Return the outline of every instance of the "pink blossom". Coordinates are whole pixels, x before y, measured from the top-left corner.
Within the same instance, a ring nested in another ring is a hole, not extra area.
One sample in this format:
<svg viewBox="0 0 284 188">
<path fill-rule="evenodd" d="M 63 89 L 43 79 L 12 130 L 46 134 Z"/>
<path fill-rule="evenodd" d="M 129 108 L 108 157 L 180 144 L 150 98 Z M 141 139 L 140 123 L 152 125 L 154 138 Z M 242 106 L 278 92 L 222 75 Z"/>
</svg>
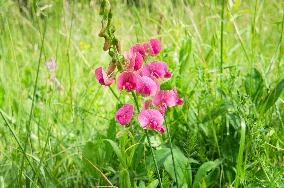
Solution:
<svg viewBox="0 0 284 188">
<path fill-rule="evenodd" d="M 155 81 L 152 79 L 150 77 L 137 75 L 137 81 L 136 92 L 142 94 L 144 96 L 153 96 L 157 93 L 158 89 L 158 87 Z"/>
<path fill-rule="evenodd" d="M 146 53 L 146 52 L 143 45 L 141 44 L 136 44 L 134 45 L 129 49 L 131 49 L 135 52 L 136 52 L 140 53 L 144 60 Z"/>
<path fill-rule="evenodd" d="M 143 62 L 143 58 L 141 54 L 137 52 L 136 53 L 135 52 L 130 60 L 130 67 L 134 69 L 135 71 L 139 70 L 142 66 Z"/>
<path fill-rule="evenodd" d="M 141 75 L 150 77 L 161 78 L 169 78 L 171 77 L 171 73 L 168 71 L 168 67 L 166 63 L 162 61 L 154 61 L 150 64 L 145 64 L 143 68 L 140 73 Z"/>
<path fill-rule="evenodd" d="M 166 128 L 162 126 L 156 131 L 158 131 L 163 134 L 166 130 Z"/>
<path fill-rule="evenodd" d="M 149 128 L 158 131 L 162 133 L 165 132 L 165 128 L 163 126 L 163 122 L 164 120 L 163 115 L 157 110 L 152 109 L 148 110 L 143 110 L 139 113 L 138 118 L 138 120 L 142 128 Z"/>
<path fill-rule="evenodd" d="M 161 104 L 159 109 L 158 109 L 160 113 L 164 116 L 166 112 L 167 108 L 167 106 L 164 102 L 163 104 Z"/>
<path fill-rule="evenodd" d="M 155 106 L 159 106 L 160 104 L 161 108 L 164 104 L 167 107 L 173 107 L 171 106 L 181 105 L 183 103 L 183 99 L 179 98 L 176 89 L 171 89 L 173 90 L 160 90 L 153 98 L 153 103 Z M 164 106 L 163 108 L 165 108 Z"/>
<path fill-rule="evenodd" d="M 108 77 L 106 73 L 105 72 L 102 67 L 100 67 L 95 70 L 95 74 L 96 78 L 101 85 L 103 85 L 108 86 L 112 84 L 114 80 L 112 78 Z"/>
<path fill-rule="evenodd" d="M 57 65 L 56 61 L 52 58 L 45 63 L 45 64 L 48 70 L 48 71 L 53 72 L 55 72 L 57 67 Z"/>
<path fill-rule="evenodd" d="M 161 44 L 159 40 L 157 39 L 151 39 L 150 42 L 150 44 L 152 48 L 153 54 L 155 55 L 159 54 L 159 53 L 161 49 Z"/>
<path fill-rule="evenodd" d="M 145 50 L 145 52 L 149 55 L 154 56 L 154 52 L 150 43 L 144 43 L 143 46 Z"/>
<path fill-rule="evenodd" d="M 128 61 L 128 68 L 131 70 L 135 70 L 135 71 L 139 70 L 142 66 L 143 62 L 143 56 L 137 51 L 133 48 L 132 47 L 129 51 L 124 54 L 125 59 Z"/>
<path fill-rule="evenodd" d="M 148 43 L 144 43 L 143 46 L 145 50 L 149 55 L 154 56 L 158 54 L 160 52 L 161 48 L 161 44 L 159 40 L 157 39 L 151 39 Z"/>
<path fill-rule="evenodd" d="M 129 92 L 135 89 L 137 84 L 137 78 L 136 74 L 130 71 L 124 71 L 126 72 L 122 72 L 120 76 L 118 77 L 117 84 L 118 89 L 120 90 L 124 89 Z"/>
<path fill-rule="evenodd" d="M 127 104 L 123 105 L 116 113 L 116 116 L 115 117 L 117 122 L 121 124 L 121 125 L 125 125 L 129 124 L 129 123 L 131 120 L 133 116 L 133 109 L 134 111 L 133 105 L 129 104 Z"/>
</svg>

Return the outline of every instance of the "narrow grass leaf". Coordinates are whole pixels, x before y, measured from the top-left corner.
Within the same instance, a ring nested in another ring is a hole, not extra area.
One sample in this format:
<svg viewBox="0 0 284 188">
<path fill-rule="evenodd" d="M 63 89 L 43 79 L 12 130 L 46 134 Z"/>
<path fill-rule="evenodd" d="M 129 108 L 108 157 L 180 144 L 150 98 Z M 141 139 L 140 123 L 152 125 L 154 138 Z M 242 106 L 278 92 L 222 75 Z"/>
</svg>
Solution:
<svg viewBox="0 0 284 188">
<path fill-rule="evenodd" d="M 243 158 L 245 143 L 246 124 L 245 124 L 244 120 L 241 120 L 241 134 L 239 150 L 237 161 L 237 169 L 235 182 L 234 186 L 235 188 L 239 187 L 240 177 L 243 176 L 243 168 L 242 170 L 243 162 Z"/>
</svg>

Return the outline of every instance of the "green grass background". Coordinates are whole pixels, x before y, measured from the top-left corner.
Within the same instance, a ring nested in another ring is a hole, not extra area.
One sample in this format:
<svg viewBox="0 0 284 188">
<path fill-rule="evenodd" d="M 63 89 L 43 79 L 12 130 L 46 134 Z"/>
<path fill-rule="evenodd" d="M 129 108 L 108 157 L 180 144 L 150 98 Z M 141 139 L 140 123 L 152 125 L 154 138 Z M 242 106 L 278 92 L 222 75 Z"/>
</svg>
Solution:
<svg viewBox="0 0 284 188">
<path fill-rule="evenodd" d="M 163 50 L 157 58 L 167 63 L 174 76 L 162 86 L 166 88 L 176 87 L 184 101 L 184 105 L 169 110 L 166 117 L 171 130 L 174 146 L 187 161 L 181 173 L 180 182 L 184 182 L 184 187 L 284 187 L 284 115 L 283 84 L 278 87 L 279 96 L 270 99 L 268 104 L 257 105 L 266 96 L 252 97 L 250 90 L 271 93 L 284 77 L 283 12 L 284 2 L 277 0 L 225 1 L 224 12 L 224 27 L 221 31 L 222 1 L 166 0 L 145 1 L 133 6 L 125 1 L 111 1 L 116 35 L 121 42 L 124 52 L 134 43 L 147 41 L 153 37 L 162 39 Z M 147 159 L 150 155 L 149 149 L 143 137 L 137 120 L 133 120 L 130 127 L 124 128 L 114 122 L 114 116 L 119 104 L 108 88 L 99 85 L 92 74 L 92 70 L 99 66 L 106 68 L 110 59 L 107 53 L 102 50 L 104 39 L 97 37 L 101 28 L 99 12 L 99 1 L 36 1 L 20 11 L 17 1 L 0 0 L 0 110 L 3 115 L 0 119 L 0 187 L 92 187 L 109 184 L 102 175 L 103 173 L 115 187 L 157 187 L 156 175 L 151 163 Z M 51 57 L 55 58 L 58 65 L 56 74 L 64 88 L 64 92 L 60 92 L 48 82 L 49 74 L 44 64 Z M 158 158 L 163 155 L 163 148 L 168 148 L 168 138 L 152 132 L 151 137 Z M 166 163 L 160 166 L 164 187 L 176 187 L 171 171 Z M 119 92 L 112 86 L 122 102 L 133 102 L 130 95 Z M 194 184 L 202 164 L 208 165 L 200 181 Z M 221 32 L 223 32 L 223 57 L 221 57 Z M 107 143 L 105 139 L 111 139 L 114 145 Z M 25 156 L 19 144 L 27 151 Z M 261 75 L 253 72 L 255 67 Z"/>
</svg>

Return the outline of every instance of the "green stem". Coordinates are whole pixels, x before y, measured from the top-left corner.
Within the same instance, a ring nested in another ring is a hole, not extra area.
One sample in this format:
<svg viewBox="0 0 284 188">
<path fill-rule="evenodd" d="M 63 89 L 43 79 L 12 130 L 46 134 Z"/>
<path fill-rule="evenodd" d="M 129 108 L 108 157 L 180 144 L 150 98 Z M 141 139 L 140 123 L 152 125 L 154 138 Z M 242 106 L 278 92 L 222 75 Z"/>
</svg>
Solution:
<svg viewBox="0 0 284 188">
<path fill-rule="evenodd" d="M 220 54 L 221 57 L 220 62 L 220 68 L 219 66 L 220 70 L 221 74 L 223 71 L 223 42 L 224 26 L 224 8 L 225 0 L 222 0 L 222 4 L 221 19 L 221 45 L 220 52 L 221 56 Z"/>
<path fill-rule="evenodd" d="M 161 178 L 158 167 L 155 155 L 154 154 L 153 148 L 152 148 L 149 135 L 148 132 L 148 131 L 149 130 L 145 129 L 144 128 L 147 139 L 148 143 L 149 144 L 152 156 L 155 166 L 156 171 L 158 176 L 158 180 L 161 188 L 163 187 L 162 184 Z M 139 114 L 140 112 L 138 101 L 136 96 L 134 92 L 132 90 L 132 95 L 134 99 L 135 104 L 138 111 Z"/>
<path fill-rule="evenodd" d="M 71 2 L 71 22 L 70 26 L 69 31 L 67 42 L 67 49 L 66 54 L 68 66 L 69 79 L 69 83 L 70 101 L 70 106 L 72 114 L 72 121 L 75 125 L 76 124 L 75 113 L 75 111 L 73 105 L 73 86 L 72 73 L 71 69 L 70 54 L 70 49 L 72 33 L 73 28 L 74 10 L 74 3 Z"/>
<path fill-rule="evenodd" d="M 111 92 L 120 104 L 122 104 L 119 98 L 110 85 L 109 88 Z"/>
<path fill-rule="evenodd" d="M 35 96 L 36 94 L 38 81 L 40 66 L 41 59 L 43 51 L 44 46 L 45 36 L 47 27 L 46 18 L 44 24 L 44 28 L 43 35 L 41 41 L 41 45 L 39 57 L 37 67 L 37 69 L 35 81 L 33 93 L 32 102 L 28 121 L 26 125 L 26 129 L 27 133 L 24 145 L 24 153 L 26 153 L 28 141 L 30 144 L 30 145 L 32 153 L 33 153 L 33 148 L 30 136 L 31 134 L 31 123 L 33 112 L 35 100 Z M 24 159 L 22 159 L 20 171 L 20 174 L 22 174 L 22 170 L 24 165 Z"/>
<path fill-rule="evenodd" d="M 165 119 L 165 123 L 167 131 L 168 137 L 169 137 L 170 147 L 171 154 L 174 168 L 175 177 L 177 185 L 177 188 L 179 188 L 177 173 L 175 162 L 174 155 L 173 156 L 172 141 L 170 131 L 170 130 L 166 121 L 166 117 Z"/>
</svg>

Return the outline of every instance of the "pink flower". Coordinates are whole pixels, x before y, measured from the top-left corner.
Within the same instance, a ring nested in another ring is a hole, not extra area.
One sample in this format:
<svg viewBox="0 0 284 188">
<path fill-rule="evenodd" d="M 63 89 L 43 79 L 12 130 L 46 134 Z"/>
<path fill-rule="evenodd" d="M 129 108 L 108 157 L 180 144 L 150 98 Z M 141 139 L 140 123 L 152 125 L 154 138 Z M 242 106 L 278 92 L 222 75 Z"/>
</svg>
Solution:
<svg viewBox="0 0 284 188">
<path fill-rule="evenodd" d="M 134 69 L 135 71 L 139 70 L 142 66 L 143 62 L 143 58 L 141 54 L 137 52 L 136 53 L 135 52 L 130 60 L 130 67 Z"/>
<path fill-rule="evenodd" d="M 158 54 L 160 52 L 161 48 L 161 44 L 159 40 L 157 39 L 152 39 L 148 42 L 150 43 L 144 43 L 143 46 L 145 50 L 149 55 L 154 56 Z"/>
<path fill-rule="evenodd" d="M 175 106 L 177 105 L 181 105 L 183 103 L 183 99 L 179 98 L 176 89 L 171 89 L 173 90 L 160 90 L 157 94 L 157 95 L 153 97 L 153 103 L 155 106 L 159 106 L 159 104 L 162 108 L 169 107 Z"/>
<path fill-rule="evenodd" d="M 152 48 L 153 54 L 156 55 L 160 52 L 161 48 L 161 44 L 159 40 L 157 39 L 151 39 L 150 42 L 150 44 Z"/>
<path fill-rule="evenodd" d="M 140 53 L 144 60 L 146 53 L 146 52 L 143 45 L 141 44 L 136 44 L 134 45 L 129 49 L 131 49 L 135 52 L 136 52 Z"/>
<path fill-rule="evenodd" d="M 122 72 L 120 76 L 118 77 L 117 84 L 118 89 L 120 90 L 124 89 L 129 92 L 135 89 L 137 84 L 137 78 L 136 74 L 130 71 L 124 71 L 126 72 Z"/>
<path fill-rule="evenodd" d="M 136 92 L 142 94 L 144 96 L 153 96 L 157 93 L 158 89 L 158 87 L 155 81 L 152 79 L 150 77 L 137 75 L 137 81 Z"/>
<path fill-rule="evenodd" d="M 110 85 L 113 83 L 113 79 L 107 76 L 107 75 L 103 69 L 104 68 L 100 67 L 95 70 L 95 74 L 96 78 L 101 85 L 109 86 Z"/>
<path fill-rule="evenodd" d="M 55 72 L 57 67 L 57 65 L 56 61 L 52 58 L 45 63 L 45 64 L 48 70 L 48 71 L 53 72 Z"/>
<path fill-rule="evenodd" d="M 131 120 L 133 116 L 133 109 L 134 111 L 133 105 L 129 104 L 127 104 L 123 105 L 116 113 L 116 116 L 115 117 L 117 122 L 121 124 L 121 125 L 125 125 L 129 124 L 129 123 Z"/>
<path fill-rule="evenodd" d="M 125 58 L 128 62 L 128 68 L 131 70 L 135 70 L 135 71 L 139 70 L 142 66 L 143 62 L 143 56 L 137 51 L 133 48 L 130 48 L 129 52 L 126 52 L 124 55 Z"/>
<path fill-rule="evenodd" d="M 168 67 L 166 63 L 162 61 L 154 61 L 150 64 L 145 64 L 140 74 L 142 74 L 144 76 L 159 78 L 169 78 L 171 77 L 171 73 L 168 71 Z"/>
<path fill-rule="evenodd" d="M 166 112 L 167 108 L 167 106 L 164 102 L 163 104 L 161 104 L 159 109 L 158 109 L 160 113 L 164 116 Z"/>
<path fill-rule="evenodd" d="M 158 131 L 163 134 L 166 130 L 166 128 L 162 126 L 156 131 Z"/>
<path fill-rule="evenodd" d="M 163 126 L 163 120 L 164 122 L 163 115 L 157 110 L 151 109 L 149 110 L 143 110 L 139 113 L 138 118 L 138 120 L 140 124 L 143 129 L 148 128 L 158 131 L 162 133 L 165 132 L 165 128 Z"/>
</svg>

